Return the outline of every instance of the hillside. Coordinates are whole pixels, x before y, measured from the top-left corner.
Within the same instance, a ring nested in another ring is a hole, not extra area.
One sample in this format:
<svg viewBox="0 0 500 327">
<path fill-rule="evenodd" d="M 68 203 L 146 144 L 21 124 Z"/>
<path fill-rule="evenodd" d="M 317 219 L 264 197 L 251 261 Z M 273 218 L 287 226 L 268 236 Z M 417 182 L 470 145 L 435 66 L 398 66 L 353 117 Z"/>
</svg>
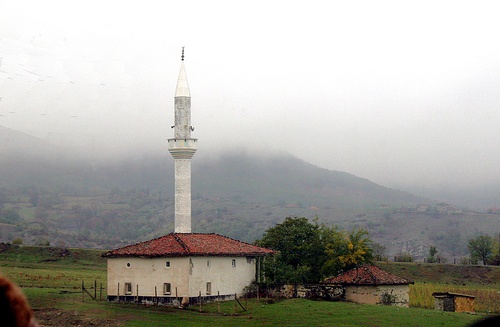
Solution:
<svg viewBox="0 0 500 327">
<path fill-rule="evenodd" d="M 53 157 L 56 153 L 60 153 L 62 149 L 59 149 L 55 146 L 39 138 L 5 127 L 0 125 L 0 153 L 6 155 L 10 155 L 14 154 L 22 156 L 24 155 L 28 156 L 41 158 L 49 156 Z"/>
<path fill-rule="evenodd" d="M 384 262 L 380 262 L 376 264 L 385 271 L 405 278 L 414 282 L 427 283 L 436 283 L 460 285 L 489 285 L 496 289 L 500 288 L 500 267 L 494 266 L 479 266 L 463 265 L 441 264 L 407 263 Z"/>
<path fill-rule="evenodd" d="M 193 159 L 193 194 L 198 196 L 238 199 L 243 199 L 248 202 L 259 202 L 269 204 L 284 203 L 299 203 L 306 206 L 310 205 L 347 208 L 356 208 L 375 207 L 382 203 L 390 205 L 415 205 L 421 202 L 433 202 L 405 192 L 393 190 L 344 172 L 323 169 L 284 153 L 262 156 L 242 151 L 238 153 L 223 153 L 216 157 L 209 157 L 202 153 Z M 56 146 L 44 140 L 10 129 L 0 126 L 0 169 L 0 186 L 47 186 L 66 189 L 65 193 L 83 193 L 95 187 L 110 191 L 113 187 L 124 188 L 144 188 L 153 191 L 161 190 L 169 194 L 173 193 L 173 161 L 169 154 L 145 156 L 138 158 L 125 157 L 119 160 L 100 161 L 90 156 L 85 157 L 78 149 L 72 149 Z"/>
<path fill-rule="evenodd" d="M 193 191 L 205 192 L 209 191 L 212 196 L 240 199 L 270 204 L 283 203 L 300 203 L 306 206 L 312 205 L 325 207 L 354 208 L 374 208 L 380 204 L 397 205 L 405 204 L 410 205 L 415 205 L 422 202 L 432 203 L 432 201 L 403 192 L 387 188 L 345 172 L 327 170 L 308 163 L 289 154 L 280 154 L 261 156 L 242 152 L 221 155 L 215 159 L 204 160 L 204 157 L 193 161 Z"/>
<path fill-rule="evenodd" d="M 193 158 L 192 214 L 194 232 L 215 232 L 249 242 L 259 239 L 266 230 L 290 216 L 319 217 L 319 223 L 339 225 L 343 229 L 366 228 L 373 239 L 387 248 L 387 254 L 391 257 L 401 252 L 409 252 L 417 258 L 424 258 L 430 245 L 438 246 L 441 255 L 456 258 L 467 255 L 466 243 L 469 238 L 480 233 L 488 233 L 498 229 L 499 215 L 463 211 L 459 216 L 435 212 L 433 201 L 381 186 L 348 173 L 323 169 L 285 153 L 260 155 L 243 151 L 210 157 L 201 151 Z M 0 186 L 0 241 L 9 242 L 17 238 L 28 244 L 61 244 L 76 247 L 111 248 L 160 236 L 173 230 L 173 160 L 168 153 L 116 160 L 98 161 L 25 134 L 1 127 Z M 418 212 L 414 209 L 419 202 L 430 205 L 426 212 Z"/>
<path fill-rule="evenodd" d="M 413 282 L 428 283 L 436 283 L 462 285 L 488 285 L 494 288 L 500 288 L 500 267 L 496 266 L 485 266 L 442 264 L 408 263 L 386 262 L 378 262 L 375 264 L 383 269 L 383 270 L 402 277 Z M 83 268 L 92 267 L 93 269 L 106 270 L 106 259 L 101 257 L 104 252 L 103 250 L 87 249 L 31 246 L 18 246 L 4 243 L 0 243 L 0 266 L 5 267 L 24 265 L 30 265 L 37 268 L 39 264 L 48 268 L 54 266 L 58 267 L 67 266 L 72 266 L 76 268 Z"/>
</svg>

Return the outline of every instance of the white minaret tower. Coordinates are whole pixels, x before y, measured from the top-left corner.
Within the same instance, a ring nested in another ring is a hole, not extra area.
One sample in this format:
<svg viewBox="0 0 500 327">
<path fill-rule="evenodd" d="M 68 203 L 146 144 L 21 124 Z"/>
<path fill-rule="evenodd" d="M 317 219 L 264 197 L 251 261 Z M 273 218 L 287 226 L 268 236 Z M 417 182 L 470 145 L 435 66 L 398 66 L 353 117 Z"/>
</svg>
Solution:
<svg viewBox="0 0 500 327">
<path fill-rule="evenodd" d="M 197 139 L 191 138 L 191 133 L 194 129 L 191 125 L 191 98 L 184 65 L 184 47 L 182 48 L 181 65 L 175 94 L 174 111 L 174 139 L 168 139 L 168 145 L 169 151 L 174 159 L 175 183 L 175 233 L 191 233 L 191 159 L 197 149 L 196 147 Z"/>
</svg>

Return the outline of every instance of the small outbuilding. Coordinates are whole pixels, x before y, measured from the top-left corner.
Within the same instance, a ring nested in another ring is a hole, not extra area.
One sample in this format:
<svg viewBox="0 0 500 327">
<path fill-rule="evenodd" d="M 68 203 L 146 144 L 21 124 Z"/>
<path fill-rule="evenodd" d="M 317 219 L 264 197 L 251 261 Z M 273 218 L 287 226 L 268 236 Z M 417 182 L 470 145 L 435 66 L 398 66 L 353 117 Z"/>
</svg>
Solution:
<svg viewBox="0 0 500 327">
<path fill-rule="evenodd" d="M 323 283 L 341 285 L 344 289 L 344 299 L 351 302 L 367 304 L 382 304 L 405 307 L 409 307 L 409 284 L 414 283 L 403 278 L 384 271 L 377 266 L 369 265 L 364 265 L 348 271 L 335 277 L 326 279 Z"/>
<path fill-rule="evenodd" d="M 445 292 L 436 292 L 431 295 L 435 298 L 435 309 L 440 311 L 463 312 L 474 312 L 474 308 L 475 296 L 455 293 Z"/>
</svg>

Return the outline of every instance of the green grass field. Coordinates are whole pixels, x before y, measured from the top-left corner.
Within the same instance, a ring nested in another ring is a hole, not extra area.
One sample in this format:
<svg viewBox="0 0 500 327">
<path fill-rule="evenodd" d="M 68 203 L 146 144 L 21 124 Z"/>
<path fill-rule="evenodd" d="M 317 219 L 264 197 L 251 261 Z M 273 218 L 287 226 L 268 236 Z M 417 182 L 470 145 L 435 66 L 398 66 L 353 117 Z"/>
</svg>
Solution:
<svg viewBox="0 0 500 327">
<path fill-rule="evenodd" d="M 240 300 L 246 311 L 235 301 L 207 304 L 203 304 L 200 311 L 199 305 L 186 309 L 130 304 L 109 303 L 105 301 L 94 301 L 87 295 L 81 294 L 81 282 L 84 281 L 90 293 L 94 294 L 93 285 L 96 280 L 98 287 L 96 291 L 99 298 L 100 284 L 106 282 L 106 261 L 100 258 L 102 251 L 77 249 L 62 250 L 51 248 L 21 247 L 10 247 L 0 252 L 0 272 L 21 286 L 29 300 L 39 321 L 48 325 L 69 326 L 79 325 L 84 326 L 164 326 L 170 324 L 186 326 L 204 326 L 208 325 L 225 326 L 359 326 L 467 326 L 472 322 L 485 316 L 484 312 L 474 315 L 470 314 L 441 312 L 429 309 L 417 308 L 401 308 L 385 306 L 364 305 L 342 302 L 310 301 L 303 299 L 293 299 L 275 302 L 262 299 Z M 104 293 L 101 298 L 106 298 Z"/>
<path fill-rule="evenodd" d="M 204 326 L 208 325 L 227 326 L 368 326 L 465 326 L 481 317 L 462 313 L 447 313 L 431 310 L 411 308 L 398 308 L 386 306 L 364 305 L 342 302 L 311 301 L 303 299 L 291 299 L 269 304 L 264 299 L 241 300 L 242 305 L 248 310 L 244 311 L 235 301 L 220 303 L 220 312 L 216 303 L 202 306 L 200 313 L 198 305 L 184 310 L 165 307 L 149 306 L 130 304 L 121 304 L 92 301 L 87 295 L 84 302 L 80 293 L 61 292 L 54 289 L 24 288 L 25 292 L 30 299 L 34 308 L 55 308 L 69 312 L 76 312 L 90 320 L 99 322 L 105 319 L 115 321 L 123 326 L 164 326 L 168 324 L 179 324 L 183 326 Z"/>
</svg>

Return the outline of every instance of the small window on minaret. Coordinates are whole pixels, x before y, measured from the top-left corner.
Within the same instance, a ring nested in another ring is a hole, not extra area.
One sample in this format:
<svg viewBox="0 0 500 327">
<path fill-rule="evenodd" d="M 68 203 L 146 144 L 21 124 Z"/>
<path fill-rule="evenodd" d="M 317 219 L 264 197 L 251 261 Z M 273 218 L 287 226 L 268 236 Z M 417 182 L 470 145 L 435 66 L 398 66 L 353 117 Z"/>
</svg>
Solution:
<svg viewBox="0 0 500 327">
<path fill-rule="evenodd" d="M 166 268 L 170 268 L 171 264 L 170 266 L 170 261 L 166 261 L 165 266 Z"/>
<path fill-rule="evenodd" d="M 209 260 L 207 260 L 207 267 L 211 267 L 211 261 Z"/>
<path fill-rule="evenodd" d="M 232 267 L 236 267 L 236 259 L 232 259 Z"/>
</svg>

